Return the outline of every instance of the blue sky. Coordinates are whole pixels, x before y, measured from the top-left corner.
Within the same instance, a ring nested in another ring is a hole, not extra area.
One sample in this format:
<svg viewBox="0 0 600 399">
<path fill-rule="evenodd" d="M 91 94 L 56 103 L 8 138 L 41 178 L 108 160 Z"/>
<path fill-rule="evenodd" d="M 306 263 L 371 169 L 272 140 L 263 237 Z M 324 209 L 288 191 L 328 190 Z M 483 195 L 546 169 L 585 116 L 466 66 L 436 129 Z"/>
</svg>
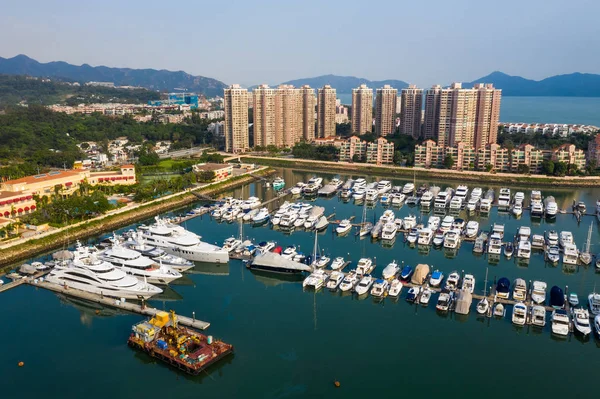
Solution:
<svg viewBox="0 0 600 399">
<path fill-rule="evenodd" d="M 43 62 L 61 60 L 76 64 L 178 70 L 219 79 L 227 83 L 255 84 L 263 82 L 273 84 L 292 79 L 326 74 L 351 75 L 373 80 L 398 79 L 423 86 L 454 81 L 470 81 L 496 70 L 535 79 L 563 73 L 579 72 L 600 73 L 599 2 L 584 0 L 561 1 L 551 0 L 506 0 L 498 2 L 470 0 L 432 1 L 308 1 L 205 1 L 105 0 L 101 2 L 41 0 L 3 1 L 0 17 L 0 56 L 9 57 L 22 53 Z"/>
</svg>

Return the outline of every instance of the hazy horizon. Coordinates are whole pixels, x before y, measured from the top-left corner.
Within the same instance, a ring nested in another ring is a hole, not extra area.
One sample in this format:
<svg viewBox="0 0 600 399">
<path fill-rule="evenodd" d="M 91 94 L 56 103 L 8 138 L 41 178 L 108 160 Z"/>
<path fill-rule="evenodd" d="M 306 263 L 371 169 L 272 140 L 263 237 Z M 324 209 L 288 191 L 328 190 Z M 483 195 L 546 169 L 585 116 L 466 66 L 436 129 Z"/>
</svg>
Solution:
<svg viewBox="0 0 600 399">
<path fill-rule="evenodd" d="M 101 8 L 74 1 L 34 0 L 28 3 L 13 2 L 4 6 L 0 21 L 0 33 L 5 39 L 0 44 L 0 55 L 6 58 L 24 54 L 41 62 L 63 61 L 78 65 L 179 70 L 220 80 L 228 84 L 235 83 L 250 86 L 262 83 L 275 84 L 290 80 L 331 74 L 377 80 L 398 79 L 424 87 L 456 81 L 471 81 L 497 71 L 536 80 L 555 75 L 573 73 L 600 73 L 595 15 L 600 11 L 600 4 L 585 0 L 576 0 L 566 13 L 564 2 L 533 0 L 522 2 L 511 0 L 498 4 L 489 4 L 468 0 L 460 0 L 450 3 L 438 1 L 425 4 L 401 4 L 388 0 L 366 6 L 355 0 L 332 4 L 313 1 L 273 1 L 244 2 L 234 0 L 226 5 L 213 3 L 200 4 L 188 3 L 184 7 L 165 7 L 165 3 L 154 0 L 122 2 L 106 0 Z"/>
</svg>

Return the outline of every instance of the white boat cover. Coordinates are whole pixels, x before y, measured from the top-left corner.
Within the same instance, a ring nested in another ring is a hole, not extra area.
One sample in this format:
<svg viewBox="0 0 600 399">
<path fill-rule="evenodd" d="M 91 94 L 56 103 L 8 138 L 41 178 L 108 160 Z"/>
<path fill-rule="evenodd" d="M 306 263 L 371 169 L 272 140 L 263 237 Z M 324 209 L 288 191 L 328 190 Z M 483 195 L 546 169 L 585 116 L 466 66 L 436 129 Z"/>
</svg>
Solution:
<svg viewBox="0 0 600 399">
<path fill-rule="evenodd" d="M 285 258 L 278 254 L 273 252 L 267 252 L 257 255 L 252 263 L 255 265 L 263 266 L 267 266 L 275 269 L 279 268 L 284 269 L 298 270 L 299 271 L 311 272 L 313 270 L 310 266 Z"/>
<path fill-rule="evenodd" d="M 456 304 L 455 312 L 459 314 L 468 314 L 472 303 L 472 295 L 469 291 L 465 290 L 460 290 L 458 296 L 458 298 Z"/>
<path fill-rule="evenodd" d="M 415 269 L 415 271 L 411 279 L 411 283 L 416 284 L 422 284 L 425 280 L 429 273 L 430 267 L 426 264 L 418 264 Z"/>
</svg>

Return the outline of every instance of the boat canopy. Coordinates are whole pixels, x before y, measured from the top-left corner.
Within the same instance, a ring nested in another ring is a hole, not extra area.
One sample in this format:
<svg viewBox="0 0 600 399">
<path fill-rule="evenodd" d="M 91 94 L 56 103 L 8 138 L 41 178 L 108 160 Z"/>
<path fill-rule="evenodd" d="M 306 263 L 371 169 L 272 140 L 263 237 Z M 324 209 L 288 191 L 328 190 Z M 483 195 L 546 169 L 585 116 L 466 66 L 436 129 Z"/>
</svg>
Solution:
<svg viewBox="0 0 600 399">
<path fill-rule="evenodd" d="M 520 278 L 517 278 L 515 281 L 514 286 L 515 284 L 515 289 L 517 288 L 526 289 L 527 287 L 525 280 Z"/>
<path fill-rule="evenodd" d="M 280 254 L 272 252 L 266 252 L 257 256 L 253 261 L 253 265 L 266 266 L 276 270 L 277 269 L 284 269 L 308 272 L 312 271 L 312 268 L 304 264 L 287 259 L 281 256 Z"/>
<path fill-rule="evenodd" d="M 550 305 L 557 308 L 561 308 L 563 307 L 565 302 L 563 290 L 561 288 L 557 286 L 553 286 L 551 289 L 550 294 Z"/>
<path fill-rule="evenodd" d="M 469 312 L 470 307 L 472 303 L 472 294 L 467 290 L 460 290 L 458 295 L 458 299 L 457 299 L 455 312 L 459 314 L 468 314 Z"/>
<path fill-rule="evenodd" d="M 437 270 L 432 273 L 432 277 L 433 279 L 437 279 L 441 278 L 442 274 L 442 272 L 438 270 Z"/>
<path fill-rule="evenodd" d="M 503 293 L 508 293 L 510 289 L 510 282 L 507 277 L 503 277 L 499 279 L 497 285 L 497 291 Z"/>
<path fill-rule="evenodd" d="M 381 279 L 377 279 L 375 282 L 375 284 L 383 284 L 385 280 Z"/>
<path fill-rule="evenodd" d="M 427 276 L 429 273 L 429 265 L 425 264 L 418 264 L 415 269 L 415 271 L 413 275 L 412 274 L 411 282 L 414 284 L 422 284 L 425 280 Z"/>
</svg>

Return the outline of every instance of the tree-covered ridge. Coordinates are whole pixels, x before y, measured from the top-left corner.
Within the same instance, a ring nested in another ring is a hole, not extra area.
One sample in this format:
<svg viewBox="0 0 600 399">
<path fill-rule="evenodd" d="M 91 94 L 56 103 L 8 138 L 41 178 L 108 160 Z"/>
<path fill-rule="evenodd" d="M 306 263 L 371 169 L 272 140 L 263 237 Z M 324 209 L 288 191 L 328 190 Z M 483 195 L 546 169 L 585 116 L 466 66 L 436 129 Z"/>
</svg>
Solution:
<svg viewBox="0 0 600 399">
<path fill-rule="evenodd" d="M 146 103 L 151 100 L 156 100 L 161 97 L 158 92 L 145 89 L 123 89 L 83 85 L 78 86 L 58 81 L 49 81 L 25 76 L 5 75 L 0 75 L 0 108 L 21 103 L 42 105 L 59 104 L 73 105 L 97 103 Z"/>
</svg>

